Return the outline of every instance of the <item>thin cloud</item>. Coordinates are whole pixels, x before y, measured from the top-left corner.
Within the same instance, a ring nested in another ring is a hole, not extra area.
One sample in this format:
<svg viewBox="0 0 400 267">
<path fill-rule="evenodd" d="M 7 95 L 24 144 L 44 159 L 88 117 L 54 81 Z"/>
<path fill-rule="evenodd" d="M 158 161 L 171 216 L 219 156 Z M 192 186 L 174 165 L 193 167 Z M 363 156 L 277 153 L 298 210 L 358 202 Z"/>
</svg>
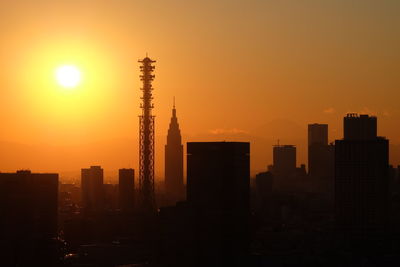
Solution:
<svg viewBox="0 0 400 267">
<path fill-rule="evenodd" d="M 336 112 L 336 110 L 332 107 L 330 107 L 323 110 L 323 112 L 327 114 L 332 114 Z"/>
<path fill-rule="evenodd" d="M 360 114 L 376 115 L 375 116 L 379 113 L 367 107 L 364 107 L 359 113 Z"/>
<path fill-rule="evenodd" d="M 248 134 L 248 132 L 247 131 L 235 128 L 230 129 L 216 128 L 218 129 L 209 130 L 209 133 L 216 135 L 223 134 Z"/>
</svg>

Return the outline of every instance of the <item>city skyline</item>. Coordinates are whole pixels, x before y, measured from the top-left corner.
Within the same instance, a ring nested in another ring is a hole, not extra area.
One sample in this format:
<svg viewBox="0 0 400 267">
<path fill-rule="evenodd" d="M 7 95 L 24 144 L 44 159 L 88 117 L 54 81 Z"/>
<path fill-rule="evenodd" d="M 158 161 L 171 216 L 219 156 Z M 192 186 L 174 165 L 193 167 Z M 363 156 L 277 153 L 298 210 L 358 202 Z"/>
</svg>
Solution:
<svg viewBox="0 0 400 267">
<path fill-rule="evenodd" d="M 397 105 L 399 81 L 398 74 L 399 19 L 397 13 L 399 3 L 385 0 L 380 4 L 370 1 L 356 1 L 351 4 L 343 1 L 327 1 L 323 3 L 290 1 L 286 3 L 226 1 L 214 2 L 205 1 L 182 4 L 178 1 L 157 4 L 121 1 L 117 4 L 106 1 L 96 1 L 96 10 L 92 9 L 91 1 L 76 3 L 69 1 L 27 1 L 5 2 L 0 22 L 2 46 L 0 56 L 3 72 L 0 77 L 3 96 L 0 102 L 0 116 L 4 129 L 0 134 L 0 169 L 7 171 L 30 168 L 35 171 L 78 171 L 82 166 L 101 165 L 106 170 L 117 170 L 122 167 L 137 168 L 137 155 L 125 151 L 137 151 L 137 124 L 132 121 L 140 112 L 137 89 L 140 85 L 136 61 L 147 53 L 158 60 L 159 71 L 155 80 L 156 146 L 156 178 L 163 178 L 163 153 L 172 97 L 176 96 L 179 106 L 183 141 L 250 141 L 253 145 L 252 173 L 257 172 L 272 162 L 272 152 L 265 153 L 277 140 L 296 145 L 298 153 L 298 163 L 307 163 L 307 125 L 311 123 L 329 124 L 330 143 L 342 134 L 341 117 L 350 112 L 374 114 L 380 118 L 379 134 L 387 137 L 395 147 L 391 152 L 391 164 L 400 164 L 400 129 L 397 125 L 400 115 Z M 82 70 L 82 83 L 76 90 L 65 92 L 54 82 L 53 72 L 61 64 L 75 64 Z M 150 16 L 152 31 L 143 32 L 140 20 Z M 39 152 L 43 156 L 40 161 L 36 156 Z"/>
<path fill-rule="evenodd" d="M 87 267 L 183 267 L 346 266 L 398 266 L 400 261 L 400 74 L 400 0 L 303 0 L 238 0 L 150 1 L 128 0 L 4 0 L 0 7 L 0 122 L 0 266 Z"/>
</svg>

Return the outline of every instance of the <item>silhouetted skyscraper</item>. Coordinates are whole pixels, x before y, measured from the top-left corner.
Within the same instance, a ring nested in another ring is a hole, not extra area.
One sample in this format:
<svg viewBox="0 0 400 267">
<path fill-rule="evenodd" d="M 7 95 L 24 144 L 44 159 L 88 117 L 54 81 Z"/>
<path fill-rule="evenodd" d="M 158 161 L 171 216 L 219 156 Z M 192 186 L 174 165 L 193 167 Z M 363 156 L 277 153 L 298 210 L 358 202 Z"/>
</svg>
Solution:
<svg viewBox="0 0 400 267">
<path fill-rule="evenodd" d="M 184 200 L 184 189 L 183 174 L 183 147 L 181 139 L 181 135 L 177 118 L 176 114 L 175 103 L 174 103 L 171 120 L 169 126 L 167 138 L 167 143 L 165 146 L 165 186 L 166 192 L 169 198 L 174 202 L 180 201 Z"/>
<path fill-rule="evenodd" d="M 328 124 L 308 124 L 308 167 L 309 175 L 314 178 L 324 179 L 328 179 L 333 176 L 334 170 L 334 145 L 328 145 Z"/>
<path fill-rule="evenodd" d="M 328 125 L 326 124 L 320 124 L 314 123 L 316 124 L 309 124 L 308 127 L 308 144 L 309 146 L 315 144 L 328 145 Z"/>
<path fill-rule="evenodd" d="M 135 199 L 135 182 L 134 178 L 135 174 L 134 169 L 120 169 L 119 172 L 119 208 L 120 208 L 122 212 L 132 212 L 134 211 Z"/>
<path fill-rule="evenodd" d="M 86 212 L 95 212 L 102 211 L 104 207 L 104 199 L 103 176 L 103 169 L 99 166 L 91 166 L 90 168 L 81 170 L 81 179 L 82 201 L 83 207 Z"/>
<path fill-rule="evenodd" d="M 348 114 L 344 119 L 344 140 L 335 140 L 335 210 L 336 224 L 339 231 L 348 234 L 350 233 L 360 237 L 365 237 L 376 234 L 381 234 L 385 229 L 387 221 L 388 209 L 389 161 L 388 163 L 389 141 L 382 137 L 377 137 L 376 117 L 370 117 L 367 115 Z"/>
<path fill-rule="evenodd" d="M 249 143 L 233 142 L 189 142 L 187 145 L 187 200 L 191 203 L 210 208 L 225 208 L 238 210 L 239 208 L 243 211 L 248 212 L 249 182 Z"/>
<path fill-rule="evenodd" d="M 362 114 L 359 115 L 354 113 L 349 113 L 344 119 L 344 140 L 371 140 L 376 139 L 377 135 L 377 118 Z"/>
<path fill-rule="evenodd" d="M 249 243 L 249 195 L 250 143 L 232 142 L 188 142 L 187 147 L 187 200 L 196 212 L 193 229 L 197 247 L 196 251 L 198 259 L 205 260 L 210 264 L 217 266 L 225 266 L 229 261 L 233 261 L 247 252 Z"/>
<path fill-rule="evenodd" d="M 0 173 L 0 266 L 53 266 L 49 264 L 57 257 L 54 249 L 50 244 L 57 235 L 58 201 L 58 174 L 39 174 L 28 171 L 18 171 L 15 173 Z"/>
<path fill-rule="evenodd" d="M 28 171 L 18 171 L 15 173 L 0 173 L 0 209 L 2 213 L 0 217 L 2 221 L 6 221 L 18 219 L 8 226 L 16 230 L 20 231 L 24 228 L 29 228 L 37 234 L 53 237 L 57 235 L 57 207 L 58 185 L 58 174 L 39 174 Z M 1 230 L 11 230 L 6 227 L 2 224 Z"/>
<path fill-rule="evenodd" d="M 293 145 L 275 145 L 273 148 L 273 173 L 276 178 L 276 182 L 279 184 L 281 180 L 289 177 L 293 175 L 296 171 L 296 147 Z"/>
</svg>

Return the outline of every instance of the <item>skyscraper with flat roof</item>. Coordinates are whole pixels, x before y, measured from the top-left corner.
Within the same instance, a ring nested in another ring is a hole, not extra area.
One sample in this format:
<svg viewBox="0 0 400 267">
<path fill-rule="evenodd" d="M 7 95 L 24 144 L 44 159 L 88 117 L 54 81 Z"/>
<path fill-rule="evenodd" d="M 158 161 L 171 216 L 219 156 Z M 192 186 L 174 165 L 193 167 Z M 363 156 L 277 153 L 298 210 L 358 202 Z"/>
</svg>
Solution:
<svg viewBox="0 0 400 267">
<path fill-rule="evenodd" d="M 10 222 L 9 228 L 1 224 L 0 230 L 5 230 L 5 233 L 10 233 L 10 228 L 22 233 L 24 228 L 30 228 L 30 233 L 35 233 L 44 236 L 55 237 L 57 233 L 57 222 L 58 174 L 45 174 L 33 173 L 24 170 L 13 173 L 0 173 L 0 201 L 1 213 L 0 220 L 4 222 Z"/>
<path fill-rule="evenodd" d="M 309 124 L 308 127 L 308 144 L 309 146 L 315 144 L 328 145 L 328 125 L 326 124 L 321 124 L 316 123 L 312 124 Z"/>
<path fill-rule="evenodd" d="M 104 205 L 103 170 L 100 166 L 92 166 L 89 168 L 81 170 L 81 180 L 82 200 L 82 204 L 85 212 L 94 212 L 103 211 Z"/>
<path fill-rule="evenodd" d="M 235 142 L 189 142 L 187 145 L 187 199 L 190 203 L 197 204 L 203 207 L 234 210 L 247 213 L 249 208 L 249 156 L 249 143 Z"/>
<path fill-rule="evenodd" d="M 371 140 L 376 138 L 377 134 L 377 119 L 375 116 L 371 116 L 364 114 L 348 113 L 344 119 L 344 140 Z"/>
<path fill-rule="evenodd" d="M 314 178 L 323 179 L 327 180 L 333 177 L 334 169 L 334 146 L 328 144 L 328 124 L 316 124 L 308 124 L 308 172 L 310 177 Z"/>
<path fill-rule="evenodd" d="M 336 225 L 339 231 L 346 234 L 354 234 L 355 236 L 364 238 L 375 235 L 380 236 L 387 226 L 388 212 L 389 162 L 389 141 L 382 137 L 377 136 L 377 118 L 365 115 L 348 114 L 344 119 L 344 140 L 335 140 L 335 213 Z"/>
<path fill-rule="evenodd" d="M 296 171 L 296 147 L 293 145 L 274 145 L 273 148 L 273 173 L 276 178 L 278 184 L 283 181 L 281 179 L 286 179 L 294 175 Z"/>
<path fill-rule="evenodd" d="M 135 174 L 134 169 L 119 169 L 119 183 L 118 188 L 119 188 L 118 192 L 119 198 L 119 207 L 121 211 L 126 213 L 127 212 L 129 213 L 134 211 L 135 199 Z"/>
<path fill-rule="evenodd" d="M 196 267 L 204 264 L 222 266 L 228 266 L 234 263 L 247 253 L 249 244 L 249 216 L 250 212 L 249 203 L 250 157 L 250 144 L 242 142 L 188 142 L 187 147 L 187 201 L 194 213 L 192 223 L 194 242 L 196 248 L 194 252 L 195 257 L 203 261 L 197 263 Z"/>
<path fill-rule="evenodd" d="M 58 174 L 53 174 L 31 173 L 31 171 L 24 170 L 13 173 L 0 173 L 0 258 L 1 266 L 53 266 L 58 256 L 53 244 L 58 232 Z"/>
</svg>

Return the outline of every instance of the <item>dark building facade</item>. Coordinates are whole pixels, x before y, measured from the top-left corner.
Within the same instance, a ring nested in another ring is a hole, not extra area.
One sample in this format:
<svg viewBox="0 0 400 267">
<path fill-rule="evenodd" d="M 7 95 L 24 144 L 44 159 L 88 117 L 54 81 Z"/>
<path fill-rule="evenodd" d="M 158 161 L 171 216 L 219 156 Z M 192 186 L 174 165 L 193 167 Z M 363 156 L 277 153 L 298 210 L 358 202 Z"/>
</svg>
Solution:
<svg viewBox="0 0 400 267">
<path fill-rule="evenodd" d="M 336 226 L 341 233 L 348 234 L 353 234 L 359 237 L 367 237 L 382 234 L 387 226 L 388 214 L 389 159 L 389 140 L 376 136 L 377 130 L 376 117 L 372 117 L 365 115 L 348 114 L 344 119 L 344 140 L 335 140 L 335 214 Z"/>
<path fill-rule="evenodd" d="M 319 124 L 315 123 L 313 124 L 309 124 L 308 127 L 308 145 L 317 144 L 328 145 L 328 125 L 326 124 Z"/>
<path fill-rule="evenodd" d="M 371 140 L 376 139 L 377 135 L 377 118 L 375 117 L 362 114 L 359 115 L 354 113 L 349 113 L 344 119 L 344 140 Z"/>
<path fill-rule="evenodd" d="M 172 115 L 171 120 L 169 126 L 167 138 L 167 143 L 165 146 L 165 189 L 168 199 L 170 199 L 172 203 L 176 203 L 178 201 L 183 201 L 185 197 L 185 190 L 183 178 L 183 148 L 181 134 L 176 114 L 175 103 L 172 110 Z"/>
<path fill-rule="evenodd" d="M 223 266 L 242 257 L 247 253 L 249 244 L 249 200 L 250 144 L 241 142 L 189 142 L 187 146 L 187 199 L 192 211 L 192 234 L 195 250 L 193 257 L 198 260 L 198 265 L 211 263 L 215 266 Z"/>
<path fill-rule="evenodd" d="M 257 194 L 260 195 L 270 195 L 272 194 L 273 186 L 273 180 L 274 180 L 273 176 L 271 172 L 261 172 L 263 173 L 258 173 L 256 176 L 256 182 Z"/>
<path fill-rule="evenodd" d="M 187 145 L 187 200 L 194 205 L 212 209 L 217 208 L 232 209 L 248 213 L 249 185 L 249 143 L 231 142 L 189 142 Z"/>
<path fill-rule="evenodd" d="M 81 170 L 81 180 L 82 200 L 82 204 L 85 212 L 98 212 L 104 210 L 104 194 L 103 169 L 99 166 L 92 166 L 89 168 Z"/>
<path fill-rule="evenodd" d="M 51 262 L 55 255 L 51 244 L 53 239 L 57 236 L 58 196 L 58 174 L 44 174 L 32 173 L 29 171 L 18 171 L 15 173 L 0 173 L 0 261 L 2 266 L 27 266 L 39 262 L 44 263 Z"/>
<path fill-rule="evenodd" d="M 274 178 L 271 172 L 263 172 L 257 174 L 255 179 L 256 191 L 256 201 L 257 199 L 256 208 L 256 212 L 262 217 L 270 217 L 271 213 L 272 202 L 273 196 L 273 188 Z"/>
<path fill-rule="evenodd" d="M 16 231 L 19 231 L 26 227 L 30 228 L 30 233 L 35 233 L 40 235 L 54 237 L 57 233 L 57 218 L 58 178 L 58 174 L 39 174 L 28 171 L 18 171 L 15 173 L 0 173 L 0 200 L 2 213 L 1 218 L 4 223 L 10 222 L 11 224 L 6 227 L 0 227 L 1 230 L 17 227 Z"/>
<path fill-rule="evenodd" d="M 286 179 L 294 175 L 296 171 L 296 147 L 293 145 L 274 145 L 273 148 L 273 173 L 275 178 L 276 176 L 276 181 L 278 184 L 282 182 L 282 179 Z"/>
<path fill-rule="evenodd" d="M 328 124 L 308 124 L 308 172 L 311 178 L 315 178 L 329 180 L 333 177 L 334 169 L 334 146 L 328 144 Z"/>
<path fill-rule="evenodd" d="M 119 200 L 119 207 L 122 212 L 132 212 L 134 211 L 135 201 L 135 174 L 134 169 L 120 169 L 119 172 L 119 188 L 118 192 Z"/>
</svg>

